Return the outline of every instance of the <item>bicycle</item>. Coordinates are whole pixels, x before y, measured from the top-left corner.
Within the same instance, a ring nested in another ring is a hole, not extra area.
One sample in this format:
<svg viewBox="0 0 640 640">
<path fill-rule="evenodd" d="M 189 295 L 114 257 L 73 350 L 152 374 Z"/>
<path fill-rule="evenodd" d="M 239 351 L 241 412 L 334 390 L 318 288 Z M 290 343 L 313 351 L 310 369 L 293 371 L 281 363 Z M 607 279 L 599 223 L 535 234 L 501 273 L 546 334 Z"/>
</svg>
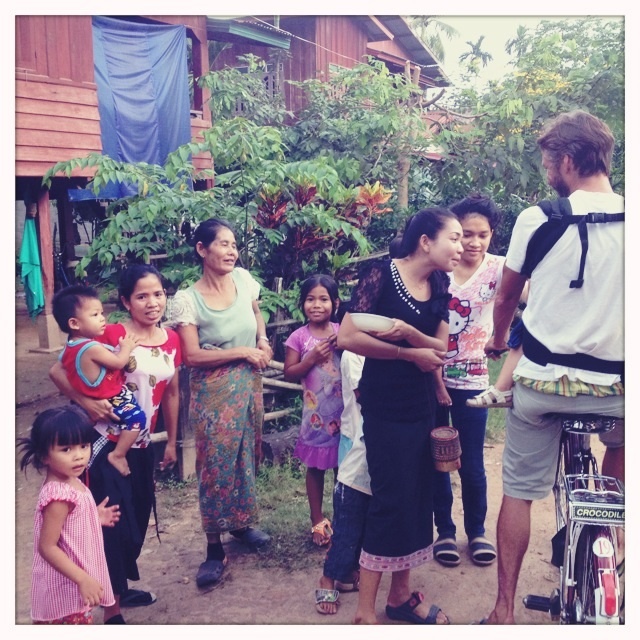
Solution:
<svg viewBox="0 0 640 640">
<path fill-rule="evenodd" d="M 552 563 L 559 568 L 560 585 L 548 596 L 526 595 L 523 600 L 525 608 L 548 612 L 553 620 L 565 624 L 624 624 L 624 594 L 620 588 L 619 566 L 616 562 L 618 530 L 624 527 L 625 512 L 623 484 L 615 478 L 601 475 L 589 443 L 590 435 L 614 429 L 616 419 L 608 416 L 590 415 L 559 414 L 558 419 L 562 421 L 562 432 L 556 477 L 553 489 L 556 513 L 557 532 L 552 541 Z"/>
</svg>

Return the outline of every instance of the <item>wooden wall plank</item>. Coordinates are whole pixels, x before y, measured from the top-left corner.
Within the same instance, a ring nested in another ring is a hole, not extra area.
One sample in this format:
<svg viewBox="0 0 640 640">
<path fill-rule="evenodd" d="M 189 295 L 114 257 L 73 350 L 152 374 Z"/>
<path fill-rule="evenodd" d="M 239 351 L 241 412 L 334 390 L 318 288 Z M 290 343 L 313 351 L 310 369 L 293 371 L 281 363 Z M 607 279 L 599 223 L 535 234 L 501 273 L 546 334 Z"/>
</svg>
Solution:
<svg viewBox="0 0 640 640">
<path fill-rule="evenodd" d="M 15 29 L 16 41 L 15 45 L 16 49 L 15 54 L 16 67 L 27 69 L 35 72 L 36 68 L 36 61 L 34 45 L 34 23 L 31 19 L 30 21 L 24 20 L 22 16 L 16 16 L 15 25 Z"/>
<path fill-rule="evenodd" d="M 79 82 L 94 82 L 91 19 L 91 15 L 72 16 L 58 15 L 24 16 L 16 16 L 16 68 L 27 70 L 37 74 L 55 79 L 72 79 Z"/>
<path fill-rule="evenodd" d="M 91 106 L 41 100 L 33 100 L 29 98 L 16 98 L 15 105 L 15 111 L 18 116 L 21 114 L 30 114 L 48 116 L 59 116 L 68 118 L 71 120 L 77 119 L 84 120 L 94 120 L 99 123 L 99 112 L 97 106 Z"/>
<path fill-rule="evenodd" d="M 96 87 L 83 87 L 74 85 L 34 82 L 17 79 L 15 86 L 16 97 L 27 97 L 35 99 L 48 100 L 78 104 L 92 105 L 97 107 L 98 103 Z"/>
<path fill-rule="evenodd" d="M 40 178 L 56 163 L 48 162 L 25 162 L 23 161 L 19 163 L 21 177 L 33 177 Z M 81 170 L 74 170 L 71 175 L 71 177 L 81 177 L 88 178 L 93 176 L 95 171 L 93 168 L 88 168 Z M 58 177 L 65 177 L 67 176 L 60 173 Z M 15 166 L 19 166 L 17 162 Z"/>
<path fill-rule="evenodd" d="M 43 162 L 19 161 L 19 174 L 22 177 L 35 177 L 40 178 L 56 163 L 48 162 Z M 95 170 L 92 168 L 88 168 L 81 171 L 74 171 L 72 174 L 73 177 L 89 177 L 93 176 Z M 16 170 L 16 175 L 18 175 L 18 170 Z"/>
<path fill-rule="evenodd" d="M 99 151 L 101 149 L 76 147 L 68 148 L 33 147 L 27 146 L 17 146 L 15 150 L 15 155 L 16 161 L 25 161 L 30 162 L 34 161 L 43 162 L 48 162 L 52 165 L 60 161 L 64 161 L 85 156 L 94 151 Z"/>
<path fill-rule="evenodd" d="M 43 132 L 21 129 L 16 130 L 16 146 L 22 146 L 41 147 L 44 142 L 48 148 L 73 148 L 99 150 L 101 149 L 101 143 L 100 134 L 83 134 L 76 132 L 71 135 L 67 132 L 60 132 L 53 130 L 49 130 L 46 134 L 46 139 L 43 140 Z"/>
<path fill-rule="evenodd" d="M 46 115 L 44 118 L 42 114 L 26 113 L 16 112 L 16 130 L 51 131 L 101 135 L 99 119 L 84 119 L 68 117 Z"/>
<path fill-rule="evenodd" d="M 89 80 L 93 82 L 95 76 L 94 67 L 93 44 L 93 36 L 91 22 L 91 16 L 77 16 L 67 16 L 69 23 L 69 31 L 74 35 L 70 39 L 69 48 L 71 75 L 71 80 L 85 82 Z"/>
</svg>

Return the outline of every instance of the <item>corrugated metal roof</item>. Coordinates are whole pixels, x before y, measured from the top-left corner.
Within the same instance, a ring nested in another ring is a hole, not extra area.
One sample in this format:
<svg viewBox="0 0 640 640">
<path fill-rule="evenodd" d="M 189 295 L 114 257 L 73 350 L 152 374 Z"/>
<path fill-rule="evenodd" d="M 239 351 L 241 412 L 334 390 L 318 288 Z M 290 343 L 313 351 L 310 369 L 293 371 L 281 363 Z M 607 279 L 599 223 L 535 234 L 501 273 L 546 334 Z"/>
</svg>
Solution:
<svg viewBox="0 0 640 640">
<path fill-rule="evenodd" d="M 443 71 L 441 63 L 429 48 L 415 33 L 405 19 L 401 16 L 376 16 L 388 29 L 394 33 L 394 40 L 400 43 L 401 46 L 411 54 L 412 60 L 424 68 L 433 67 L 439 67 L 440 74 L 448 83 L 449 81 Z"/>
<path fill-rule="evenodd" d="M 391 39 L 402 47 L 409 55 L 410 61 L 431 72 L 425 75 L 438 75 L 443 80 L 437 85 L 444 86 L 450 84 L 450 80 L 446 75 L 441 63 L 425 43 L 417 36 L 404 17 L 400 16 L 387 15 L 383 16 L 352 16 L 358 20 L 367 33 L 370 42 L 387 41 Z M 437 74 L 432 73 L 437 68 Z M 393 37 L 389 38 L 389 31 Z"/>
<path fill-rule="evenodd" d="M 268 24 L 256 21 L 248 17 L 222 18 L 207 16 L 207 37 L 212 40 L 228 42 L 251 42 L 285 49 L 289 49 L 292 34 Z"/>
</svg>

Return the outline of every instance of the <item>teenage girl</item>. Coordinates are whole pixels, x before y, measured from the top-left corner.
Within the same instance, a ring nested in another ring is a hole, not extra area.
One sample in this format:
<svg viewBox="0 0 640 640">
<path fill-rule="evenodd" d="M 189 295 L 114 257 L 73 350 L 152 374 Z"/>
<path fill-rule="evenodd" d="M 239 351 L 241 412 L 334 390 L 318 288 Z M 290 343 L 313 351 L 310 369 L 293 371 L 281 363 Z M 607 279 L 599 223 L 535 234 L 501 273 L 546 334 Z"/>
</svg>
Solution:
<svg viewBox="0 0 640 640">
<path fill-rule="evenodd" d="M 339 325 L 336 321 L 336 314 L 339 304 L 338 285 L 332 277 L 317 273 L 304 281 L 301 288 L 300 305 L 308 323 L 292 333 L 285 343 L 286 350 L 284 368 L 284 379 L 291 381 L 301 381 L 303 388 L 303 405 L 302 422 L 294 453 L 307 467 L 306 486 L 311 518 L 313 542 L 318 546 L 328 545 L 333 533 L 330 522 L 324 515 L 322 509 L 325 470 L 334 469 L 334 481 L 337 473 L 341 415 L 343 410 L 339 354 L 335 347 Z"/>
<path fill-rule="evenodd" d="M 46 476 L 40 492 L 35 513 L 34 532 L 34 556 L 32 569 L 31 616 L 35 624 L 92 624 L 92 607 L 113 605 L 114 599 L 105 558 L 101 526 L 113 526 L 121 517 L 118 504 L 106 508 L 107 497 L 97 507 L 90 490 L 79 480 L 87 468 L 92 449 L 93 427 L 86 413 L 74 405 L 45 410 L 36 417 L 29 437 L 19 439 L 18 445 L 22 453 L 20 464 L 21 471 L 30 465 L 39 471 L 46 470 Z"/>
<path fill-rule="evenodd" d="M 449 413 L 452 426 L 458 430 L 462 449 L 460 475 L 465 530 L 471 560 L 477 565 L 486 566 L 494 562 L 497 554 L 493 543 L 485 537 L 485 521 L 487 509 L 487 485 L 483 454 L 485 433 L 488 414 L 486 409 L 469 409 L 465 402 L 489 386 L 488 366 L 484 348 L 493 331 L 493 308 L 503 269 L 504 257 L 491 254 L 488 250 L 493 233 L 500 219 L 500 213 L 492 199 L 474 193 L 449 208 L 457 215 L 463 231 L 462 240 L 463 251 L 460 261 L 452 271 L 449 292 L 452 296 L 449 306 L 449 330 L 448 349 L 443 368 L 436 371 L 436 393 L 439 405 L 438 424 L 449 424 Z M 451 514 L 453 499 L 449 473 L 435 471 L 434 520 L 439 534 L 433 548 L 435 559 L 445 566 L 457 566 L 461 560 L 456 541 L 456 527 Z"/>
</svg>

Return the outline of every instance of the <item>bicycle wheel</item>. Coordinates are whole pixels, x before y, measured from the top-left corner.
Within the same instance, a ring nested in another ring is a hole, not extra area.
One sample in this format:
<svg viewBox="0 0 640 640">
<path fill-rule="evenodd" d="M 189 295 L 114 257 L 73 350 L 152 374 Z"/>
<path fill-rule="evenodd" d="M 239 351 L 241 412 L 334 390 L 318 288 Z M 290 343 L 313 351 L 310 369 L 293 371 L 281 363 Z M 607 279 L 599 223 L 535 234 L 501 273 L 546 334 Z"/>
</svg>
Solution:
<svg viewBox="0 0 640 640">
<path fill-rule="evenodd" d="M 586 525 L 581 532 L 576 549 L 574 572 L 576 586 L 573 608 L 573 622 L 592 624 L 620 624 L 621 598 L 616 564 L 615 535 L 609 526 Z"/>
<path fill-rule="evenodd" d="M 567 499 L 565 487 L 565 477 L 567 473 L 571 473 L 570 465 L 571 447 L 569 442 L 570 434 L 564 434 L 560 447 L 558 465 L 555 483 L 553 489 L 556 511 L 556 528 L 558 532 L 566 526 L 567 510 Z"/>
</svg>

